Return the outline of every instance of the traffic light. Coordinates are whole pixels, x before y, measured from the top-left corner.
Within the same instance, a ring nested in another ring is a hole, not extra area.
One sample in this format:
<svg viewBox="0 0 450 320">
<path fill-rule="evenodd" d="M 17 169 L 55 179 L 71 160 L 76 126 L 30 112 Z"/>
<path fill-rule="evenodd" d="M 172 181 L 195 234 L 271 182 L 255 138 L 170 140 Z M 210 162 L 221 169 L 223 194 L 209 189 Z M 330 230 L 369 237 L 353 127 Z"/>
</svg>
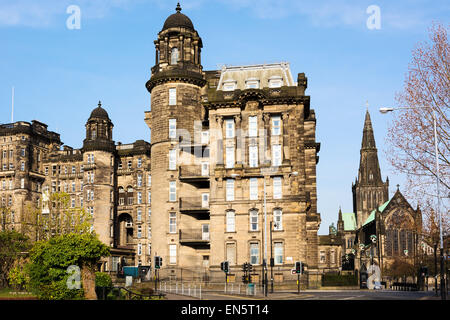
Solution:
<svg viewBox="0 0 450 320">
<path fill-rule="evenodd" d="M 155 269 L 160 269 L 162 265 L 162 258 L 159 256 L 155 256 Z"/>
<path fill-rule="evenodd" d="M 302 264 L 302 262 L 298 261 L 295 264 L 296 275 L 297 274 L 301 274 L 303 270 L 301 269 L 303 269 Z"/>
<path fill-rule="evenodd" d="M 223 261 L 225 262 L 221 262 L 221 270 L 225 272 L 226 273 L 228 273 L 229 269 L 229 265 L 228 261 Z"/>
<path fill-rule="evenodd" d="M 243 271 L 245 274 L 248 270 L 248 265 L 249 264 L 245 263 L 243 265 Z"/>
<path fill-rule="evenodd" d="M 252 272 L 252 268 L 253 268 L 252 264 L 248 263 L 248 266 L 247 266 L 249 274 L 253 273 Z"/>
</svg>

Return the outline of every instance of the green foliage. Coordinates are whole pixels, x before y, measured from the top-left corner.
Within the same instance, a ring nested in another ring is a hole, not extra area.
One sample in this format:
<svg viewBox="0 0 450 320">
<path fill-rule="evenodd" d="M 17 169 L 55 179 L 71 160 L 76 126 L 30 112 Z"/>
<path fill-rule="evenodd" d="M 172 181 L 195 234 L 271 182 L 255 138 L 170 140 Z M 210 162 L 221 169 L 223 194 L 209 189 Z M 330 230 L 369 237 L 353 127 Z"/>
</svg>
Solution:
<svg viewBox="0 0 450 320">
<path fill-rule="evenodd" d="M 75 234 L 71 233 L 53 238 L 47 241 L 38 241 L 30 252 L 30 258 L 31 262 L 29 267 L 30 287 L 33 292 L 38 295 L 40 299 L 78 299 L 83 297 L 83 289 L 68 289 L 67 282 L 70 276 L 67 272 L 68 267 L 74 265 L 81 268 L 85 267 L 93 269 L 102 256 L 110 256 L 109 248 L 100 241 L 95 235 L 89 234 Z"/>
<path fill-rule="evenodd" d="M 96 274 L 95 283 L 96 287 L 111 287 L 112 285 L 112 280 L 109 274 L 100 272 L 96 272 Z"/>
<path fill-rule="evenodd" d="M 19 258 L 21 254 L 25 252 L 29 249 L 30 245 L 26 236 L 13 230 L 11 231 L 6 230 L 0 232 L 0 286 L 3 287 L 8 285 L 8 276 L 10 272 L 11 268 L 13 268 L 15 261 Z"/>
<path fill-rule="evenodd" d="M 8 276 L 9 284 L 11 286 L 19 290 L 23 290 L 28 288 L 29 280 L 30 282 L 29 276 L 26 269 L 25 271 L 23 266 L 16 265 L 15 267 L 11 268 L 11 269 Z"/>
<path fill-rule="evenodd" d="M 358 279 L 357 275 L 349 275 L 329 274 L 324 274 L 322 277 L 322 286 L 357 286 L 358 284 Z"/>
</svg>

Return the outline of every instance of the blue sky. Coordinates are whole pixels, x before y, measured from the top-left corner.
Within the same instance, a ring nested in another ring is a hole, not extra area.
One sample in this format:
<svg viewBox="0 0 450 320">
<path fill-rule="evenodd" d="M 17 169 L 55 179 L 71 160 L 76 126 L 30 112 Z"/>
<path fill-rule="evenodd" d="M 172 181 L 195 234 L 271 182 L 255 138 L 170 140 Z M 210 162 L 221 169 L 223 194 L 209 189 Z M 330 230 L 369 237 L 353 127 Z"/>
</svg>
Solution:
<svg viewBox="0 0 450 320">
<path fill-rule="evenodd" d="M 317 117 L 317 141 L 321 142 L 320 161 L 317 168 L 318 206 L 323 221 L 319 233 L 327 233 L 329 224 L 336 221 L 340 205 L 345 213 L 352 211 L 351 185 L 357 174 L 365 108 L 368 100 L 373 123 L 383 177 L 389 176 L 391 196 L 396 189 L 396 183 L 403 185 L 404 178 L 394 174 L 385 159 L 386 129 L 392 116 L 377 113 L 379 106 L 394 106 L 395 93 L 401 90 L 413 47 L 418 43 L 428 39 L 428 29 L 433 21 L 446 23 L 450 21 L 450 3 L 446 1 L 422 1 L 336 0 L 332 1 L 248 0 L 181 0 L 182 12 L 190 17 L 203 40 L 202 61 L 205 70 L 217 69 L 222 64 L 234 65 L 285 61 L 289 62 L 295 79 L 298 73 L 305 72 L 308 79 L 308 94 Z M 174 12 L 177 1 L 157 0 L 0 0 L 0 123 L 9 123 L 11 119 L 11 87 L 15 86 L 15 105 L 14 120 L 30 121 L 36 119 L 48 124 L 50 130 L 59 132 L 64 143 L 76 148 L 80 148 L 84 137 L 84 125 L 91 111 L 100 99 L 114 123 L 114 139 L 123 143 L 149 138 L 149 131 L 144 122 L 144 111 L 150 109 L 150 97 L 144 86 L 154 62 L 154 41 L 167 17 Z M 81 10 L 81 29 L 69 30 L 65 24 L 70 15 L 65 11 L 69 5 L 78 5 Z M 366 22 L 370 15 L 366 11 L 370 5 L 379 6 L 381 15 L 381 29 L 367 29 Z"/>
</svg>

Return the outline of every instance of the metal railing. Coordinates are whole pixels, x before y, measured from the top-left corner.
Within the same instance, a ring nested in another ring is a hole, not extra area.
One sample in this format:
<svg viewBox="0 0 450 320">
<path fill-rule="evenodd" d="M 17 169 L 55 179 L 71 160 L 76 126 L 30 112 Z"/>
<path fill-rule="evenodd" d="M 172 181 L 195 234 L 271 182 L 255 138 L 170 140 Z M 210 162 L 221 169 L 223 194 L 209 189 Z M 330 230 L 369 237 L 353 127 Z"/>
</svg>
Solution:
<svg viewBox="0 0 450 320">
<path fill-rule="evenodd" d="M 210 238 L 209 236 L 209 232 L 202 232 L 201 228 L 196 228 L 198 229 L 180 229 L 179 232 L 179 236 L 180 242 L 209 242 Z"/>
<path fill-rule="evenodd" d="M 206 202 L 202 200 L 201 196 L 197 196 L 199 197 L 180 197 L 179 202 L 180 210 L 209 210 L 209 201 Z"/>
</svg>

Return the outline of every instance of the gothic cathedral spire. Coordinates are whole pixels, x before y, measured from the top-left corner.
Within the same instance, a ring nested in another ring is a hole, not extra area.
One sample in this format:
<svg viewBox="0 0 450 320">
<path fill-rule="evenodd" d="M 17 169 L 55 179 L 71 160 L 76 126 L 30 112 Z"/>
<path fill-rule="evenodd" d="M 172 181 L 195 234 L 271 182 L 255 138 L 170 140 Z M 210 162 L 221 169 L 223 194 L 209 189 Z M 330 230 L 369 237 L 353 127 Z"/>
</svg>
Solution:
<svg viewBox="0 0 450 320">
<path fill-rule="evenodd" d="M 371 211 L 381 205 L 388 200 L 388 182 L 383 182 L 382 180 L 376 145 L 374 136 L 374 132 L 369 112 L 367 109 L 365 117 L 360 154 L 360 164 L 357 178 L 355 183 L 352 188 L 353 194 L 353 208 L 356 215 L 357 222 L 358 228 L 364 223 Z"/>
</svg>

